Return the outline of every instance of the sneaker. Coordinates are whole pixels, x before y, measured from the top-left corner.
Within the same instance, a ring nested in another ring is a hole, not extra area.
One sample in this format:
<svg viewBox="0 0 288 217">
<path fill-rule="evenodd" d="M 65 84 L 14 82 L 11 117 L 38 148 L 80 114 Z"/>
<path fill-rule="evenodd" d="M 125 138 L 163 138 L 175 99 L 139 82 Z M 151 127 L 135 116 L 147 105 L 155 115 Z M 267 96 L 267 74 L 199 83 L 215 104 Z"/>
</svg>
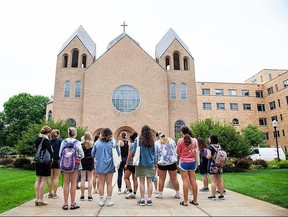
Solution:
<svg viewBox="0 0 288 217">
<path fill-rule="evenodd" d="M 123 194 L 128 194 L 129 192 L 130 191 L 126 188 L 123 192 Z"/>
<path fill-rule="evenodd" d="M 179 199 L 180 199 L 180 195 L 179 194 L 175 194 L 174 197 L 174 198 Z"/>
<path fill-rule="evenodd" d="M 208 186 L 207 188 L 202 187 L 204 188 L 199 189 L 200 192 L 208 192 L 209 190 Z"/>
<path fill-rule="evenodd" d="M 227 194 L 225 189 L 223 192 L 223 195 L 226 195 Z M 217 194 L 220 194 L 220 191 L 217 190 L 217 192 L 216 190 Z"/>
<path fill-rule="evenodd" d="M 209 196 L 208 195 L 208 199 L 213 200 L 211 201 L 216 201 L 216 196 L 211 196 L 213 195 Z"/>
<path fill-rule="evenodd" d="M 133 192 L 129 192 L 125 197 L 127 199 L 135 199 L 135 196 Z"/>
<path fill-rule="evenodd" d="M 53 194 L 51 193 L 52 194 L 48 194 L 48 198 L 50 199 L 53 198 Z"/>
<path fill-rule="evenodd" d="M 145 200 L 144 200 L 140 198 L 139 200 L 138 198 L 137 204 L 139 204 L 141 206 L 145 206 Z"/>
<path fill-rule="evenodd" d="M 56 199 L 60 197 L 56 194 L 53 194 L 53 199 Z"/>
<path fill-rule="evenodd" d="M 148 206 L 152 206 L 152 200 L 147 200 L 147 204 Z"/>
<path fill-rule="evenodd" d="M 226 200 L 225 199 L 224 195 L 219 195 L 218 198 L 222 200 Z"/>
<path fill-rule="evenodd" d="M 159 194 L 158 193 L 155 197 L 159 199 L 163 199 L 163 196 Z M 148 204 L 148 201 L 147 202 Z"/>
<path fill-rule="evenodd" d="M 88 201 L 92 201 L 93 199 L 93 198 L 90 194 L 88 197 Z"/>
<path fill-rule="evenodd" d="M 123 194 L 121 193 L 121 189 L 118 190 L 118 195 L 119 195 Z"/>
<path fill-rule="evenodd" d="M 104 201 L 101 201 L 101 199 L 98 205 L 101 207 L 105 206 L 104 205 Z"/>
<path fill-rule="evenodd" d="M 156 189 L 155 188 L 154 194 L 159 194 L 159 191 Z"/>
<path fill-rule="evenodd" d="M 108 200 L 107 206 L 110 207 L 114 205 L 113 201 L 111 199 L 109 202 Z"/>
<path fill-rule="evenodd" d="M 85 198 L 82 194 L 80 197 L 81 202 L 82 200 L 83 202 Z"/>
</svg>

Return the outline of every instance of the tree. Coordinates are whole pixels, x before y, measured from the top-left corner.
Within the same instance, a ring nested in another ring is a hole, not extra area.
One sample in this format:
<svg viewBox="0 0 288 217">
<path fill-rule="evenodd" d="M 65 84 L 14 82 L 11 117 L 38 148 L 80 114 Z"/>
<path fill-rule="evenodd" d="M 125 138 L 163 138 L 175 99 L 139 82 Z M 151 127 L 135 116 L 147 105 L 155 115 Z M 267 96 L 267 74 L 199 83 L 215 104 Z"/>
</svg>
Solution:
<svg viewBox="0 0 288 217">
<path fill-rule="evenodd" d="M 6 143 L 7 139 L 7 126 L 5 125 L 4 118 L 4 113 L 2 112 L 0 112 L 0 148 L 5 146 L 7 142 Z"/>
<path fill-rule="evenodd" d="M 36 151 L 35 144 L 35 140 L 38 136 L 40 131 L 43 126 L 47 125 L 53 129 L 57 129 L 60 130 L 60 136 L 63 140 L 64 139 L 68 137 L 68 128 L 72 125 L 70 125 L 69 121 L 64 121 L 60 120 L 56 122 L 52 121 L 53 120 L 49 121 L 42 120 L 41 123 L 37 124 L 33 124 L 23 133 L 21 138 L 19 141 L 17 147 L 16 145 L 17 150 L 21 155 L 34 156 L 34 155 Z M 80 142 L 81 137 L 87 129 L 83 127 L 76 127 L 77 131 L 77 138 Z"/>
<path fill-rule="evenodd" d="M 250 146 L 246 143 L 244 138 L 239 134 L 237 132 L 233 125 L 225 123 L 221 123 L 218 121 L 214 120 L 210 118 L 206 118 L 208 119 L 201 120 L 193 124 L 191 124 L 191 129 L 193 134 L 196 138 L 201 137 L 205 139 L 207 143 L 208 142 L 208 138 L 210 134 L 216 134 L 218 137 L 219 143 L 226 152 L 228 153 L 229 157 L 242 157 L 246 156 L 250 154 Z"/>
<path fill-rule="evenodd" d="M 39 123 L 43 120 L 45 116 L 46 106 L 49 100 L 49 97 L 39 96 L 33 96 L 29 94 L 25 93 L 21 93 L 12 97 L 8 101 L 4 103 L 5 124 L 9 126 L 7 129 L 8 136 L 7 139 L 8 146 L 15 146 L 21 138 L 23 133 L 28 129 L 31 124 Z"/>
<path fill-rule="evenodd" d="M 260 131 L 257 127 L 258 126 L 250 125 L 250 123 L 247 127 L 242 129 L 241 131 L 243 136 L 246 140 L 249 143 L 250 147 L 256 146 L 260 146 L 263 147 L 267 146 L 267 145 L 264 140 L 264 132 Z"/>
</svg>

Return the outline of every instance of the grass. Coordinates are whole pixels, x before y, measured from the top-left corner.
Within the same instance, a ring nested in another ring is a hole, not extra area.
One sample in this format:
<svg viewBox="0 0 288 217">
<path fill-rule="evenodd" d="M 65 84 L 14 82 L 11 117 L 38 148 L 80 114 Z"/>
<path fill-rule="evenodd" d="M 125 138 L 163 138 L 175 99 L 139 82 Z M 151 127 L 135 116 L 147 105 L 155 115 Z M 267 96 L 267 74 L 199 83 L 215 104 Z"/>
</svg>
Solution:
<svg viewBox="0 0 288 217">
<path fill-rule="evenodd" d="M 223 177 L 225 184 L 225 188 L 251 197 L 266 201 L 273 204 L 288 208 L 288 169 L 269 169 L 265 170 L 261 170 L 242 173 L 224 173 Z M 35 171 L 27 170 L 22 170 L 10 168 L 0 168 L 0 181 L 1 185 L 0 192 L 0 213 L 2 213 L 17 206 L 35 198 L 34 185 L 36 178 Z M 197 173 L 197 179 L 201 179 L 200 175 Z"/>
</svg>

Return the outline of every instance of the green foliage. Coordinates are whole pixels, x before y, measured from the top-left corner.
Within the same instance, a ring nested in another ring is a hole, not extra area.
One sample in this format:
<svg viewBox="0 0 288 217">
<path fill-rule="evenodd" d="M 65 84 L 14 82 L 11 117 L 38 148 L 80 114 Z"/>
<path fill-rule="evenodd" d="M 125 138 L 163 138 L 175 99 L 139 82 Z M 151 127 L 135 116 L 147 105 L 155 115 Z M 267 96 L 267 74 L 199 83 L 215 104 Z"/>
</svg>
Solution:
<svg viewBox="0 0 288 217">
<path fill-rule="evenodd" d="M 234 163 L 236 168 L 241 171 L 247 171 L 252 164 L 252 162 L 245 158 L 241 158 L 239 159 L 235 159 Z"/>
<path fill-rule="evenodd" d="M 268 166 L 268 168 L 275 169 L 287 169 L 288 167 L 288 160 L 282 160 L 280 161 L 276 160 L 272 160 L 274 161 L 269 161 L 267 162 Z"/>
<path fill-rule="evenodd" d="M 201 120 L 191 125 L 191 129 L 193 134 L 196 138 L 199 137 L 205 138 L 206 142 L 208 142 L 208 138 L 210 134 L 216 134 L 218 137 L 219 143 L 222 147 L 228 154 L 228 157 L 242 157 L 246 156 L 250 154 L 250 146 L 241 135 L 239 135 L 233 125 L 225 123 L 221 123 L 210 118 L 206 118 L 208 119 Z"/>
<path fill-rule="evenodd" d="M 249 124 L 247 127 L 242 129 L 241 131 L 243 136 L 249 144 L 251 147 L 256 146 L 264 147 L 268 145 L 264 142 L 264 132 L 260 131 L 256 126 Z"/>
<path fill-rule="evenodd" d="M 258 159 L 253 161 L 253 165 L 260 165 L 262 168 L 267 169 L 268 167 L 268 165 L 266 161 L 261 159 Z"/>
<path fill-rule="evenodd" d="M 68 122 L 60 120 L 60 121 L 55 122 L 51 120 L 52 121 L 45 121 L 43 120 L 40 124 L 36 124 L 30 125 L 30 127 L 23 134 L 17 146 L 17 149 L 20 154 L 30 156 L 34 156 L 36 149 L 35 144 L 35 140 L 38 136 L 41 129 L 44 125 L 49 125 L 52 129 L 56 129 L 60 130 L 60 137 L 64 139 L 68 137 L 68 129 L 70 126 Z M 76 127 L 77 131 L 77 138 L 80 142 L 81 136 L 83 136 L 86 129 L 87 128 L 80 127 Z"/>
<path fill-rule="evenodd" d="M 14 167 L 19 168 L 24 168 L 22 167 L 26 164 L 30 165 L 31 164 L 31 160 L 27 158 L 21 157 L 20 158 L 16 158 L 13 163 Z"/>
<path fill-rule="evenodd" d="M 45 116 L 46 105 L 49 100 L 49 97 L 39 96 L 33 96 L 29 94 L 25 93 L 21 93 L 12 97 L 8 101 L 4 103 L 5 123 L 8 124 L 8 133 L 7 142 L 9 146 L 15 146 L 22 137 L 22 134 L 29 128 L 31 124 L 37 123 L 41 123 Z"/>
<path fill-rule="evenodd" d="M 15 155 L 17 152 L 15 148 L 7 146 L 4 146 L 0 148 L 0 158 L 2 158 L 8 155 L 8 156 L 11 155 Z"/>
</svg>

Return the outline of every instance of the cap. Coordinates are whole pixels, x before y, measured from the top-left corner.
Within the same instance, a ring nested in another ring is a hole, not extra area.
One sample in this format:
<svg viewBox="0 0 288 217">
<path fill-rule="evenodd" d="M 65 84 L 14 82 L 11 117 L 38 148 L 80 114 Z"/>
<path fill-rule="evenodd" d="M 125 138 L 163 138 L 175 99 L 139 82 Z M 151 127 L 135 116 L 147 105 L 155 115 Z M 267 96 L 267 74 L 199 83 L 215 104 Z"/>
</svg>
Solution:
<svg viewBox="0 0 288 217">
<path fill-rule="evenodd" d="M 163 132 L 159 131 L 158 132 L 158 137 L 164 137 L 165 135 Z"/>
</svg>

